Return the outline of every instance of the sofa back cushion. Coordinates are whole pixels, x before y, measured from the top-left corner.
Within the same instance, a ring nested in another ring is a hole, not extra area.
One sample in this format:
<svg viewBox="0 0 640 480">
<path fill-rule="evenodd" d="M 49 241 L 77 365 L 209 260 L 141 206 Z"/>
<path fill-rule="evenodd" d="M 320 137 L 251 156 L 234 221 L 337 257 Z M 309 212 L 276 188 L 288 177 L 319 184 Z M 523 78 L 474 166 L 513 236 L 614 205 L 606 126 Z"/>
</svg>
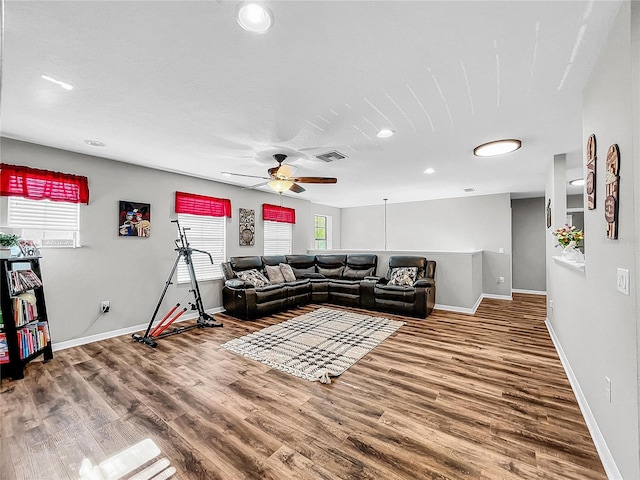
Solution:
<svg viewBox="0 0 640 480">
<path fill-rule="evenodd" d="M 346 255 L 332 255 L 316 255 L 315 262 L 318 268 L 331 269 L 337 268 L 346 265 Z"/>
<path fill-rule="evenodd" d="M 258 256 L 243 256 L 239 257 L 232 257 L 228 260 L 234 272 L 242 271 L 251 269 L 262 270 L 263 266 L 262 257 Z"/>
<path fill-rule="evenodd" d="M 281 263 L 286 263 L 287 261 L 285 255 L 273 255 L 271 256 L 264 256 L 262 257 L 263 263 L 266 267 L 266 265 L 277 266 Z"/>
<path fill-rule="evenodd" d="M 354 279 L 362 279 L 368 276 L 375 275 L 377 264 L 377 255 L 373 254 L 351 254 L 346 256 L 346 266 L 343 274 L 343 278 Z"/>
<path fill-rule="evenodd" d="M 341 266 L 336 268 L 324 268 L 318 265 L 317 269 L 319 274 L 320 274 L 327 278 L 340 278 L 342 275 L 345 267 Z"/>
<path fill-rule="evenodd" d="M 349 279 L 364 279 L 365 277 L 374 275 L 375 271 L 375 267 L 372 267 L 364 269 L 355 269 L 348 266 L 345 266 L 342 276 L 342 278 Z"/>
<path fill-rule="evenodd" d="M 287 263 L 291 266 L 296 278 L 302 278 L 308 274 L 316 274 L 315 259 L 315 255 L 286 255 Z"/>
</svg>

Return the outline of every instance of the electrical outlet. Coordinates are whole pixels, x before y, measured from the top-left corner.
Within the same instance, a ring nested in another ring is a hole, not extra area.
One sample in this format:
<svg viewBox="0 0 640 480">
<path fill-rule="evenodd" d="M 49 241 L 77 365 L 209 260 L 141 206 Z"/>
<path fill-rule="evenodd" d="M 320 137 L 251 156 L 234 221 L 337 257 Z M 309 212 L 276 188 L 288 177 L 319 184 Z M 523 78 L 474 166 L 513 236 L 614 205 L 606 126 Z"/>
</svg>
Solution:
<svg viewBox="0 0 640 480">
<path fill-rule="evenodd" d="M 605 376 L 606 382 L 605 393 L 609 403 L 611 403 L 611 381 L 609 377 Z"/>
<path fill-rule="evenodd" d="M 503 277 L 498 277 L 498 284 L 503 284 L 505 282 L 505 278 Z"/>
<path fill-rule="evenodd" d="M 108 301 L 102 301 L 101 304 L 101 312 L 104 313 L 108 313 L 110 309 L 110 302 Z"/>
<path fill-rule="evenodd" d="M 554 305 L 554 303 L 553 299 L 550 299 L 549 302 L 549 308 L 552 309 L 553 309 Z"/>
</svg>

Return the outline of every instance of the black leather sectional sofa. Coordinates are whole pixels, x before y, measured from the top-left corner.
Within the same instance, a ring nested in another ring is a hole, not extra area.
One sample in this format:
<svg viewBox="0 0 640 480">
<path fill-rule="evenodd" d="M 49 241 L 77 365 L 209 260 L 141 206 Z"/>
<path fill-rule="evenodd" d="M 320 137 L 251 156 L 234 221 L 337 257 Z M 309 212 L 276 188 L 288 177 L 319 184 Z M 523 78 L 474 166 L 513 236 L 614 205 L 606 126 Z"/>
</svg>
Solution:
<svg viewBox="0 0 640 480">
<path fill-rule="evenodd" d="M 376 276 L 377 266 L 377 254 L 351 254 L 339 255 L 318 255 L 252 256 L 232 257 L 221 265 L 224 277 L 223 296 L 223 305 L 227 313 L 242 319 L 251 319 L 265 316 L 277 311 L 312 303 L 331 303 L 426 318 L 432 312 L 435 302 L 435 262 L 422 257 L 404 256 L 390 256 L 388 269 L 384 277 Z M 253 285 L 238 277 L 239 272 L 255 270 L 265 274 L 266 265 L 275 266 L 288 263 L 295 275 L 295 280 L 258 286 Z M 392 270 L 400 267 L 417 267 L 417 278 L 411 285 L 389 285 Z"/>
</svg>

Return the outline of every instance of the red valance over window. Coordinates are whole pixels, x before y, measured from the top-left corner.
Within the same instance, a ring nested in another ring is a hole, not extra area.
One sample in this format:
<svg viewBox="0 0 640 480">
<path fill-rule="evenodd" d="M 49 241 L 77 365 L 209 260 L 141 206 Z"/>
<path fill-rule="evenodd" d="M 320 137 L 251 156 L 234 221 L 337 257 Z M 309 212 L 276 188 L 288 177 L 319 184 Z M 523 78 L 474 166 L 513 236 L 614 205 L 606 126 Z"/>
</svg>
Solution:
<svg viewBox="0 0 640 480">
<path fill-rule="evenodd" d="M 182 192 L 176 192 L 175 201 L 175 209 L 176 213 L 182 213 L 205 216 L 224 217 L 231 217 L 231 204 L 230 200 L 193 194 Z"/>
<path fill-rule="evenodd" d="M 0 167 L 0 196 L 18 196 L 35 200 L 46 200 L 76 203 L 89 203 L 89 193 L 87 177 L 21 166 L 10 165 L 2 163 Z"/>
<path fill-rule="evenodd" d="M 294 209 L 267 204 L 263 204 L 263 220 L 273 221 L 287 223 L 296 224 L 295 215 L 295 209 Z"/>
</svg>

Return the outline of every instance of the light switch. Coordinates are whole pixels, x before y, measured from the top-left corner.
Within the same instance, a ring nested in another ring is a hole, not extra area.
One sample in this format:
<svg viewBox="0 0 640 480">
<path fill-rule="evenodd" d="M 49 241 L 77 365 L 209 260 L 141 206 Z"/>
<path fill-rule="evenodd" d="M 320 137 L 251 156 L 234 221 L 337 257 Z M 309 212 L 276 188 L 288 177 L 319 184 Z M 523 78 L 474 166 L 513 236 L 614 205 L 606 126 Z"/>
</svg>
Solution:
<svg viewBox="0 0 640 480">
<path fill-rule="evenodd" d="M 498 251 L 498 253 L 503 254 L 504 254 L 505 251 L 503 247 L 500 247 Z"/>
<path fill-rule="evenodd" d="M 625 295 L 629 295 L 629 270 L 627 269 L 617 268 L 617 290 Z"/>
</svg>

